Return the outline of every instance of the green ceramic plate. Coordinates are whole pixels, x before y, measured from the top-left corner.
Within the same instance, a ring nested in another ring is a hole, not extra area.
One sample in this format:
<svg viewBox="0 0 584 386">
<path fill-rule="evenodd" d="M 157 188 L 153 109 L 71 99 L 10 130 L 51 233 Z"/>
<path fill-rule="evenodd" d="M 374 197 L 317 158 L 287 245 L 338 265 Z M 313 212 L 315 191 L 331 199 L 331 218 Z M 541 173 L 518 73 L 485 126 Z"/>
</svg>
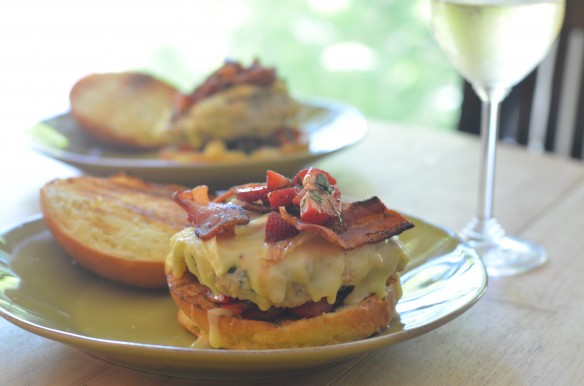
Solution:
<svg viewBox="0 0 584 386">
<path fill-rule="evenodd" d="M 145 291 L 118 285 L 98 277 L 76 265 L 55 242 L 41 218 L 38 217 L 0 233 L 0 315 L 16 325 L 35 334 L 76 347 L 104 360 L 132 368 L 155 373 L 204 379 L 235 379 L 281 375 L 334 365 L 374 350 L 424 334 L 452 320 L 473 305 L 484 293 L 487 283 L 486 270 L 474 251 L 463 244 L 450 232 L 417 219 L 412 219 L 417 226 L 400 237 L 412 254 L 409 270 L 402 278 L 404 293 L 398 305 L 400 320 L 393 322 L 385 333 L 361 341 L 314 348 L 272 350 L 234 351 L 190 348 L 194 338 L 181 329 L 176 321 L 176 308 L 166 291 Z"/>
<path fill-rule="evenodd" d="M 313 100 L 302 102 L 299 114 L 299 126 L 308 134 L 309 150 L 283 156 L 276 159 L 215 163 L 211 164 L 197 163 L 182 163 L 160 159 L 156 152 L 132 152 L 115 150 L 101 146 L 81 131 L 76 121 L 68 114 L 58 116 L 40 123 L 29 130 L 34 148 L 47 155 L 76 167 L 91 175 L 106 176 L 121 172 L 128 172 L 153 182 L 193 185 L 204 183 L 215 189 L 227 188 L 240 183 L 265 180 L 265 170 L 272 169 L 286 175 L 294 175 L 299 169 L 323 157 L 355 144 L 364 138 L 367 132 L 367 123 L 362 113 L 350 106 L 332 101 Z"/>
</svg>

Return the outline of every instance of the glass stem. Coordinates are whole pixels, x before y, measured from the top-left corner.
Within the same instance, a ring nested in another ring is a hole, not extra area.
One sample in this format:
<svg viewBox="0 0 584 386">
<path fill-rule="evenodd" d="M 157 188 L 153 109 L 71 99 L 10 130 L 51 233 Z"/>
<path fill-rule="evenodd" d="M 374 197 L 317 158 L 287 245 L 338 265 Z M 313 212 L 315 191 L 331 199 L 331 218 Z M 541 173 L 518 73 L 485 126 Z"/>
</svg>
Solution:
<svg viewBox="0 0 584 386">
<path fill-rule="evenodd" d="M 493 217 L 493 205 L 494 183 L 495 170 L 496 148 L 496 143 L 498 135 L 498 126 L 500 102 L 491 100 L 491 98 L 486 98 L 482 103 L 481 126 L 482 158 L 480 163 L 478 217 L 482 222 L 487 221 Z"/>
<path fill-rule="evenodd" d="M 474 88 L 482 101 L 481 130 L 481 138 L 482 150 L 480 162 L 479 199 L 477 213 L 461 233 L 462 238 L 475 248 L 485 265 L 490 276 L 509 275 L 527 271 L 541 265 L 547 261 L 547 254 L 542 247 L 516 237 L 505 235 L 505 231 L 493 215 L 496 146 L 498 138 L 499 124 L 499 112 L 501 103 L 509 91 L 505 89 L 486 89 Z"/>
<path fill-rule="evenodd" d="M 496 149 L 498 134 L 500 104 L 507 94 L 508 89 L 488 89 L 474 88 L 482 102 L 481 127 L 481 143 L 482 147 L 481 151 L 479 183 L 478 206 L 477 212 L 471 221 L 462 232 L 462 237 L 467 240 L 472 240 L 476 243 L 490 244 L 504 236 L 505 232 L 493 215 L 495 169 Z"/>
</svg>

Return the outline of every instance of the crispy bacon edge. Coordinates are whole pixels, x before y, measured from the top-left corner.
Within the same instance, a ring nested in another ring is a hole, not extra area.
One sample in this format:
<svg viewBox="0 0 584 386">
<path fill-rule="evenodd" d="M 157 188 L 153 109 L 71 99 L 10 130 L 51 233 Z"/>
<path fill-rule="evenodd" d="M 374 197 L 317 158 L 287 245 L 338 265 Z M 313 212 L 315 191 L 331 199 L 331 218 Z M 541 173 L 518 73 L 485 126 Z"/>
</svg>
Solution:
<svg viewBox="0 0 584 386">
<path fill-rule="evenodd" d="M 226 203 L 210 202 L 208 194 L 208 188 L 205 184 L 189 190 L 177 192 L 173 193 L 173 200 L 187 212 L 187 219 L 189 224 L 193 226 L 196 236 L 203 240 L 208 240 L 216 236 L 220 233 L 231 229 L 236 225 L 243 225 L 248 224 L 250 220 L 246 211 L 240 206 L 230 203 Z"/>
<path fill-rule="evenodd" d="M 320 225 L 304 222 L 287 211 L 285 207 L 279 207 L 279 212 L 283 220 L 292 225 L 299 231 L 310 231 L 315 232 L 328 241 L 344 250 L 352 250 L 364 245 L 376 243 L 394 236 L 414 227 L 413 223 L 406 219 L 401 213 L 387 208 L 377 196 L 364 200 L 350 203 L 344 202 L 341 207 L 340 220 L 329 226 Z M 234 196 L 235 188 L 230 189 L 210 202 L 207 186 L 202 185 L 190 190 L 174 193 L 173 198 L 187 213 L 187 218 L 190 224 L 194 227 L 196 236 L 203 240 L 208 240 L 222 232 L 232 228 L 236 225 L 243 225 L 248 224 L 250 220 L 246 210 L 264 212 L 255 208 L 247 208 L 225 201 Z"/>
<path fill-rule="evenodd" d="M 212 96 L 222 91 L 241 84 L 248 84 L 260 86 L 268 86 L 274 83 L 277 79 L 277 74 L 276 69 L 263 66 L 258 59 L 255 59 L 250 66 L 245 67 L 240 63 L 236 61 L 227 60 L 223 65 L 207 77 L 204 81 L 189 94 L 178 93 L 175 99 L 174 108 L 173 119 L 175 119 L 201 100 Z"/>
<path fill-rule="evenodd" d="M 374 196 L 368 199 L 351 203 L 343 203 L 340 216 L 341 220 L 331 227 L 303 222 L 299 219 L 286 211 L 285 207 L 280 207 L 279 211 L 283 219 L 300 231 L 313 231 L 319 233 L 323 238 L 345 250 L 352 250 L 366 244 L 376 243 L 394 236 L 414 227 L 414 225 L 398 212 L 388 209 L 378 197 Z"/>
</svg>

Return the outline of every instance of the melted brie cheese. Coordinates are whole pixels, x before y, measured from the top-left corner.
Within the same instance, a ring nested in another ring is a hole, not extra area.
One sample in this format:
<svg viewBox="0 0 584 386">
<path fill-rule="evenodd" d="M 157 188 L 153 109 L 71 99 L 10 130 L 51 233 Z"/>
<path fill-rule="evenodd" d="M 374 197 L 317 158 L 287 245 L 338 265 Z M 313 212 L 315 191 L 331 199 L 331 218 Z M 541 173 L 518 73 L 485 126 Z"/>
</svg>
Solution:
<svg viewBox="0 0 584 386">
<path fill-rule="evenodd" d="M 249 224 L 235 227 L 234 234 L 225 234 L 206 241 L 199 239 L 192 228 L 186 228 L 171 239 L 172 251 L 167 260 L 167 270 L 172 270 L 174 277 L 181 277 L 187 268 L 205 285 L 214 292 L 253 302 L 263 311 L 271 307 L 295 307 L 311 300 L 316 302 L 325 297 L 330 304 L 334 303 L 339 289 L 345 286 L 353 286 L 353 290 L 344 300 L 345 304 L 356 304 L 371 294 L 381 297 L 385 296 L 387 278 L 403 269 L 408 259 L 402 245 L 396 237 L 374 244 L 368 244 L 351 251 L 345 251 L 325 240 L 316 233 L 305 231 L 294 237 L 272 244 L 264 242 L 267 214 L 252 220 Z"/>
<path fill-rule="evenodd" d="M 227 317 L 232 317 L 232 312 L 226 309 L 222 308 L 214 308 L 207 312 L 209 327 L 208 341 L 211 346 L 215 348 L 219 348 L 222 347 L 222 343 L 221 332 L 219 326 L 219 318 L 224 316 Z"/>
</svg>

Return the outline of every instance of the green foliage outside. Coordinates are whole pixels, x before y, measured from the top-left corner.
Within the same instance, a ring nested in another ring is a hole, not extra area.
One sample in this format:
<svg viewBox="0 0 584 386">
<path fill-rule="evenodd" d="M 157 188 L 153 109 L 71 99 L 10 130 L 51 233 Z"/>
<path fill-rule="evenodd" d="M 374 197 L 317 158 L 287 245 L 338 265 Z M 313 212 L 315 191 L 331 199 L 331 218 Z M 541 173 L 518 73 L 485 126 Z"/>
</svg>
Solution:
<svg viewBox="0 0 584 386">
<path fill-rule="evenodd" d="M 228 36 L 228 56 L 248 63 L 256 56 L 266 65 L 275 66 L 288 83 L 291 90 L 297 96 L 317 96 L 340 101 L 353 105 L 370 117 L 452 130 L 458 117 L 460 98 L 460 80 L 440 51 L 430 34 L 429 0 L 313 0 L 307 1 L 243 0 L 217 1 L 216 14 L 232 11 L 234 19 L 240 14 L 242 22 L 220 25 L 223 17 L 217 17 L 215 27 L 210 22 L 211 28 L 222 28 Z M 220 64 L 224 57 L 216 58 L 207 67 L 201 66 L 196 71 L 180 56 L 185 54 L 170 47 L 163 47 L 157 53 L 154 70 L 188 90 Z M 201 62 L 191 58 L 191 62 Z"/>
</svg>

